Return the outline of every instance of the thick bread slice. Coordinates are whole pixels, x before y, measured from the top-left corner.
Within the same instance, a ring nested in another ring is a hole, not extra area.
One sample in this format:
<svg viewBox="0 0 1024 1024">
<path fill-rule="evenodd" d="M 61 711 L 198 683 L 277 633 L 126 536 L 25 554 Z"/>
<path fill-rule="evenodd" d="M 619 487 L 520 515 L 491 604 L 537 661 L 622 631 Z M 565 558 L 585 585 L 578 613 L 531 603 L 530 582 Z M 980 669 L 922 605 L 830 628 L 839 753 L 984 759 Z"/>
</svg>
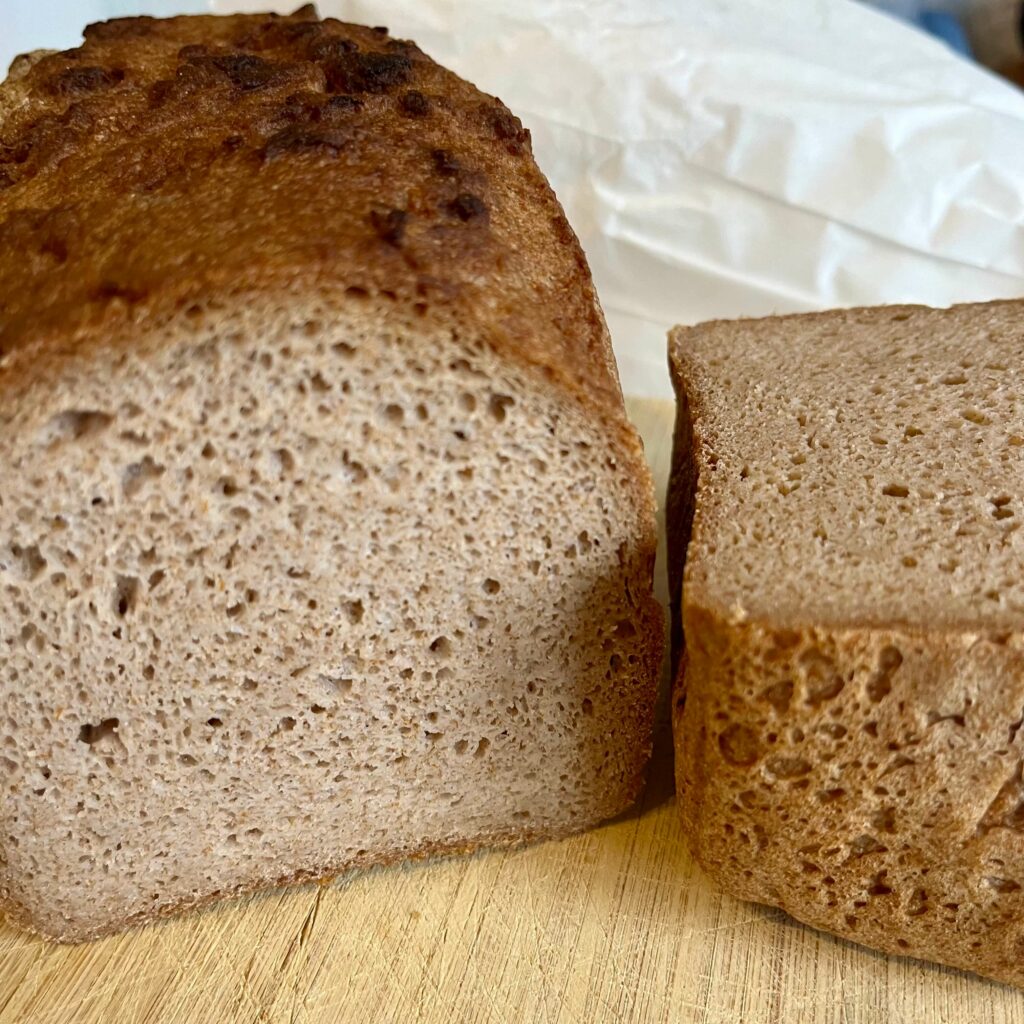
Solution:
<svg viewBox="0 0 1024 1024">
<path fill-rule="evenodd" d="M 626 420 L 606 330 L 577 241 L 530 154 L 528 134 L 506 109 L 383 32 L 318 19 L 305 10 L 292 17 L 132 19 L 92 26 L 81 49 L 25 61 L 0 94 L 0 692 L 3 702 L 0 893 L 12 917 L 52 938 L 82 940 L 230 893 L 397 859 L 568 834 L 616 814 L 638 796 L 647 759 L 662 627 L 650 586 L 655 540 L 651 486 L 638 438 Z"/>
<path fill-rule="evenodd" d="M 728 892 L 779 906 L 803 921 L 886 951 L 930 959 L 1024 985 L 1024 582 L 1024 404 L 1024 302 L 1006 302 L 941 309 L 890 307 L 677 328 L 671 336 L 671 366 L 680 403 L 670 513 L 675 593 L 682 578 L 681 622 L 686 641 L 674 715 L 678 795 L 683 819 L 698 861 Z"/>
</svg>

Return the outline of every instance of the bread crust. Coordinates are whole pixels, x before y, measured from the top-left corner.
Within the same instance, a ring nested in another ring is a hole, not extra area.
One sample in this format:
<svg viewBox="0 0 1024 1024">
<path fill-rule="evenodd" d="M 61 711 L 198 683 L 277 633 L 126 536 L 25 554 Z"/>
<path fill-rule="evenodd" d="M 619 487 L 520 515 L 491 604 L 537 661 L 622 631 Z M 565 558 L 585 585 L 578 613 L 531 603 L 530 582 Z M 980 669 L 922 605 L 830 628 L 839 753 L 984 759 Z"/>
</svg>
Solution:
<svg viewBox="0 0 1024 1024">
<path fill-rule="evenodd" d="M 565 385 L 621 412 L 621 396 L 609 339 L 580 245 L 531 153 L 529 133 L 504 105 L 434 63 L 413 44 L 374 29 L 324 19 L 305 9 L 289 17 L 254 15 L 127 18 L 90 26 L 77 49 L 20 57 L 0 93 L 0 390 L 17 387 L 20 376 L 45 373 L 49 353 L 106 339 L 121 324 L 137 324 L 231 290 L 286 288 L 325 281 L 388 296 L 407 307 L 453 307 L 488 328 L 493 346 L 511 359 L 540 366 Z"/>
</svg>

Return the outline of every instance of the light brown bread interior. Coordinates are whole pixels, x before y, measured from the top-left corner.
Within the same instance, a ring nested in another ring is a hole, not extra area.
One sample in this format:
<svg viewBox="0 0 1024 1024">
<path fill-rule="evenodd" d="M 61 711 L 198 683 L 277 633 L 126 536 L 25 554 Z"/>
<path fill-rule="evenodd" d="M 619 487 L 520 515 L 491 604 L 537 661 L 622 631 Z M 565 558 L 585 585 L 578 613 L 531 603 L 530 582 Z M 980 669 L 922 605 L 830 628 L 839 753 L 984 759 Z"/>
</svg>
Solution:
<svg viewBox="0 0 1024 1024">
<path fill-rule="evenodd" d="M 674 537 L 673 576 L 685 645 L 676 692 L 677 785 L 683 818 L 700 864 L 730 892 L 780 906 L 802 920 L 884 950 L 928 958 L 1023 985 L 1024 764 L 1024 657 L 1021 523 L 1024 519 L 1023 303 L 1009 302 L 940 309 L 893 307 L 705 325 L 672 333 L 671 361 L 680 404 L 669 521 Z"/>
<path fill-rule="evenodd" d="M 171 320 L 139 350 L 98 352 L 15 405 L 3 422 L 0 572 L 5 598 L 5 887 L 35 929 L 76 939 L 195 900 L 296 874 L 315 876 L 420 851 L 557 834 L 587 827 L 627 806 L 641 787 L 650 725 L 647 553 L 617 451 L 590 415 L 497 358 L 469 334 L 409 322 L 370 300 L 288 302 L 275 309 L 251 295 L 243 305 Z"/>
</svg>

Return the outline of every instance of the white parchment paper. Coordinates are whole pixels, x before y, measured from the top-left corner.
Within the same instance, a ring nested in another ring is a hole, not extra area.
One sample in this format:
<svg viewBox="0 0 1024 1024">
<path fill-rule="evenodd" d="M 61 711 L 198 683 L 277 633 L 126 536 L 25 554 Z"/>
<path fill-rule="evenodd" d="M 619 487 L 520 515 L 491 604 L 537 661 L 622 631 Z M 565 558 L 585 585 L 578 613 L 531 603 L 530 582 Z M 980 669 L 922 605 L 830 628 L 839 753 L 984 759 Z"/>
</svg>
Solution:
<svg viewBox="0 0 1024 1024">
<path fill-rule="evenodd" d="M 584 244 L 609 321 L 626 393 L 668 395 L 664 332 L 675 322 L 910 300 L 934 305 L 1024 295 L 1024 93 L 951 54 L 942 44 L 873 10 L 838 0 L 319 0 L 321 14 L 390 27 L 393 34 L 414 38 L 429 54 L 509 104 L 533 132 L 535 152 Z M 216 12 L 266 8 L 266 3 L 211 0 Z"/>
</svg>

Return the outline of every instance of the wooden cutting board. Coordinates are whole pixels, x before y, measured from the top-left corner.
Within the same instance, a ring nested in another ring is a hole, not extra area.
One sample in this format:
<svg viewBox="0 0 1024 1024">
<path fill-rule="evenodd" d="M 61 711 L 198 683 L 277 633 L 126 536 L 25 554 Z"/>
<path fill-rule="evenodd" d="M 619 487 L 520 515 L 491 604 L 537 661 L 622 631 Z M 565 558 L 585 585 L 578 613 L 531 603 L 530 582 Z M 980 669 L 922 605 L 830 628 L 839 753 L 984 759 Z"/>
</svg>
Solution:
<svg viewBox="0 0 1024 1024">
<path fill-rule="evenodd" d="M 53 946 L 0 924 L 0 1024 L 367 1024 L 415 1021 L 427 1024 L 566 1022 L 671 1022 L 675 1024 L 917 1024 L 1024 1024 L 1024 994 L 948 969 L 882 956 L 814 932 L 775 911 L 719 896 L 688 858 L 673 806 L 670 743 L 662 716 L 650 787 L 636 810 L 584 836 L 525 849 L 370 872 L 321 887 L 308 886 L 247 898 L 103 941 L 76 947 Z M 661 497 L 664 493 L 671 445 L 672 406 L 669 402 L 631 401 L 630 411 L 643 433 Z M 663 558 L 659 566 L 660 594 L 665 595 Z"/>
</svg>

